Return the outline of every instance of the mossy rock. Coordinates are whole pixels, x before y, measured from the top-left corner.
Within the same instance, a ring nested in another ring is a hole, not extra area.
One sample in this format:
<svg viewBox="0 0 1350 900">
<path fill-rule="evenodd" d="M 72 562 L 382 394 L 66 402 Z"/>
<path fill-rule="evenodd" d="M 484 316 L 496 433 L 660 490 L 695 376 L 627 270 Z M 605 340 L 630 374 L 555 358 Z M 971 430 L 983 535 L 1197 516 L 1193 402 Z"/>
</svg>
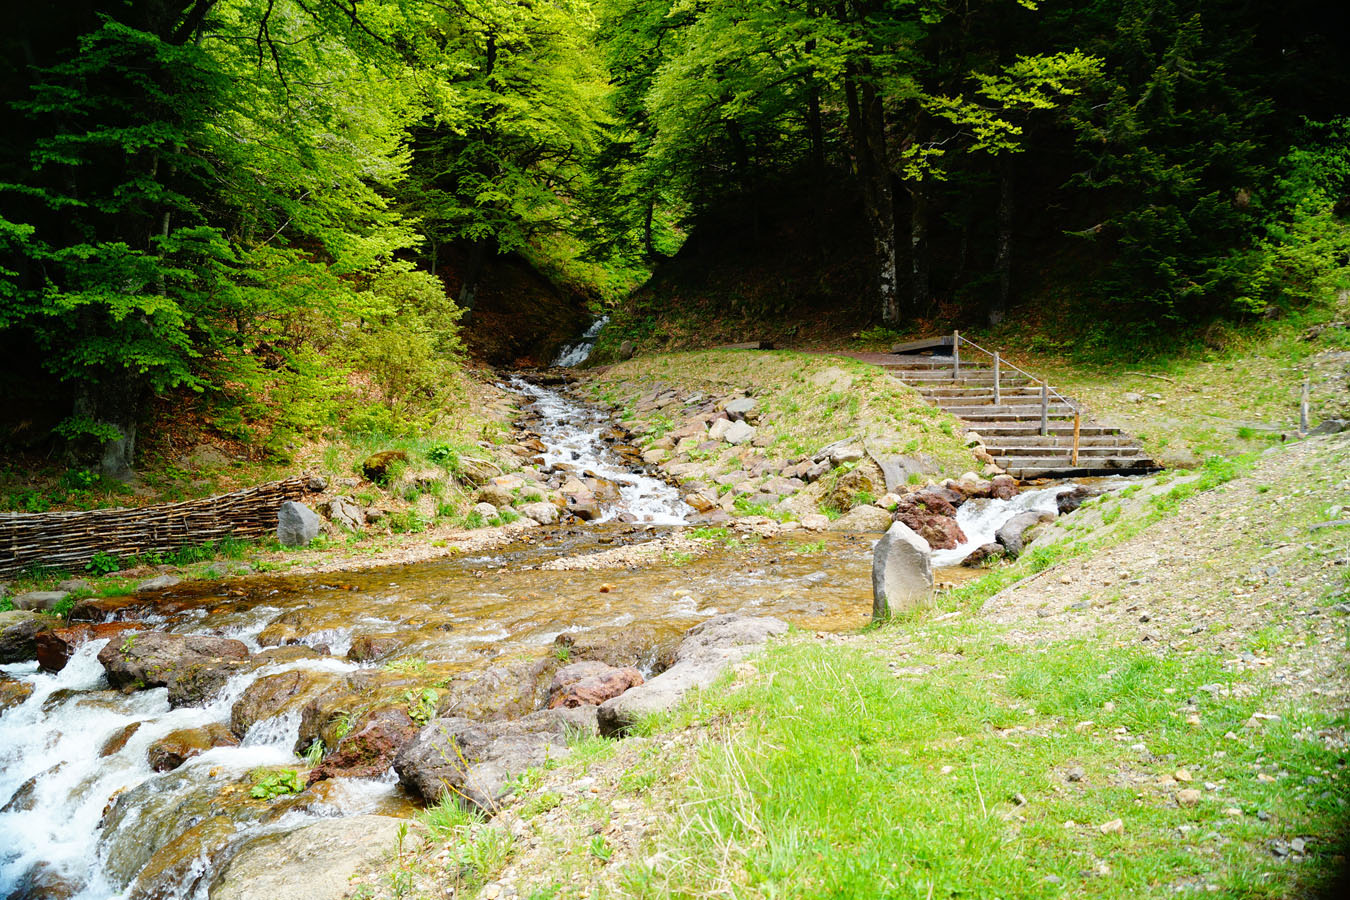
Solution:
<svg viewBox="0 0 1350 900">
<path fill-rule="evenodd" d="M 361 469 L 363 476 L 369 480 L 378 484 L 384 484 L 388 482 L 390 466 L 396 462 L 406 462 L 408 457 L 406 452 L 402 450 L 389 450 L 372 454 L 362 464 Z"/>
</svg>

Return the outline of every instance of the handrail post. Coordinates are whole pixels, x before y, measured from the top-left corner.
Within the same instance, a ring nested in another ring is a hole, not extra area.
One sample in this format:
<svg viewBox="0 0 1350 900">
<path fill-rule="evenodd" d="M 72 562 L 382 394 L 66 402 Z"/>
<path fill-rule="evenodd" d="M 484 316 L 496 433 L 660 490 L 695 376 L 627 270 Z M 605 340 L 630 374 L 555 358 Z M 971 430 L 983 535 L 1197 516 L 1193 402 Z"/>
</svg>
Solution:
<svg viewBox="0 0 1350 900">
<path fill-rule="evenodd" d="M 960 371 L 960 342 L 959 331 L 955 330 L 953 332 L 952 350 L 953 358 L 953 381 L 958 380 Z"/>
<path fill-rule="evenodd" d="M 1075 411 L 1073 429 L 1073 433 L 1071 459 L 1071 465 L 1076 467 L 1079 463 L 1079 454 L 1081 415 L 1076 409 Z"/>
<path fill-rule="evenodd" d="M 1300 418 L 1299 435 L 1304 436 L 1308 433 L 1309 427 L 1309 406 L 1310 382 L 1306 379 L 1301 387 Z"/>
<path fill-rule="evenodd" d="M 1044 436 L 1048 435 L 1048 414 L 1049 392 L 1048 383 L 1043 381 L 1041 393 L 1041 416 L 1040 435 Z"/>
<path fill-rule="evenodd" d="M 999 351 L 994 351 L 993 358 L 993 401 L 995 406 L 1001 405 L 1000 372 L 1000 355 Z"/>
</svg>

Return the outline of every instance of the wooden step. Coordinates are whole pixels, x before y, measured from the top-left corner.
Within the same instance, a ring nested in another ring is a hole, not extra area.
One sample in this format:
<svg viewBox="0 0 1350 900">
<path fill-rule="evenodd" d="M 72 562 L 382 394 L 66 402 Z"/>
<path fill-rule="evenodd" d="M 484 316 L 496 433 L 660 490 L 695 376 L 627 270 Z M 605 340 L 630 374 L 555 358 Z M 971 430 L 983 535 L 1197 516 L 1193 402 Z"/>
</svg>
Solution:
<svg viewBox="0 0 1350 900">
<path fill-rule="evenodd" d="M 1040 405 L 952 405 L 940 404 L 946 412 L 964 419 L 981 418 L 1001 421 L 1008 420 L 1028 420 L 1034 418 L 1038 421 L 1043 413 Z M 1049 417 L 1072 419 L 1076 411 L 1064 404 L 1050 404 L 1047 409 Z"/>
<path fill-rule="evenodd" d="M 1042 436 L 1037 429 L 1029 429 L 1031 433 L 1023 435 L 981 435 L 985 446 L 1043 448 L 1053 450 L 1073 447 L 1073 433 L 1052 433 Z M 1126 436 L 1118 434 L 1098 435 L 1083 434 L 1080 432 L 1079 445 L 1100 447 L 1115 446 L 1139 449 L 1138 443 Z"/>
<path fill-rule="evenodd" d="M 964 419 L 963 423 L 968 431 L 974 431 L 986 438 L 1012 438 L 1023 436 L 1039 435 L 1039 425 L 1015 421 L 997 421 Z M 1080 436 L 1110 436 L 1123 434 L 1120 430 L 1113 427 L 1082 424 L 1080 428 Z M 1052 420 L 1047 430 L 1051 436 L 1072 435 L 1073 430 L 1072 421 Z"/>
<path fill-rule="evenodd" d="M 1005 457 L 1000 460 L 1000 466 L 1007 470 L 1030 468 L 1050 468 L 1067 465 L 1069 457 L 1065 455 L 1036 455 Z M 1156 468 L 1156 464 L 1147 456 L 1108 456 L 1091 458 L 1091 468 L 1109 471 L 1145 468 Z M 1084 466 L 1080 455 L 1080 468 Z"/>
<path fill-rule="evenodd" d="M 920 393 L 926 397 L 940 402 L 947 400 L 974 400 L 982 402 L 994 402 L 995 396 L 991 388 L 951 386 L 950 387 L 921 389 Z M 1041 392 L 1039 388 L 1029 387 L 1006 387 L 1002 389 L 999 396 L 1000 400 L 1014 401 L 1019 400 L 1040 400 Z M 1052 398 L 1052 402 L 1058 402 Z"/>
<path fill-rule="evenodd" d="M 1001 447 L 989 444 L 985 446 L 992 457 L 1001 457 L 1022 458 L 1043 456 L 1064 459 L 1072 458 L 1072 447 L 1018 446 Z M 1113 445 L 1080 445 L 1079 450 L 1080 461 L 1085 457 L 1098 458 L 1103 457 L 1123 459 L 1139 457 L 1142 453 L 1142 448 Z"/>
</svg>

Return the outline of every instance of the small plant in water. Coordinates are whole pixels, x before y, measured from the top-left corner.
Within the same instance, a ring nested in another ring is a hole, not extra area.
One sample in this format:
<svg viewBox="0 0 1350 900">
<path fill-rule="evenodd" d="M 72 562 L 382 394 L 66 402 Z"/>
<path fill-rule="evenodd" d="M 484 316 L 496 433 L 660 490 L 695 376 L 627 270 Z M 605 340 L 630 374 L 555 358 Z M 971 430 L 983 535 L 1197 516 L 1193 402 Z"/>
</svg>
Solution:
<svg viewBox="0 0 1350 900">
<path fill-rule="evenodd" d="M 425 671 L 427 665 L 425 659 L 418 657 L 406 657 L 393 660 L 385 664 L 384 669 L 388 671 L 406 674 L 415 674 Z"/>
<path fill-rule="evenodd" d="M 298 793 L 304 790 L 305 784 L 300 780 L 297 770 L 283 770 L 267 772 L 260 770 L 253 773 L 254 784 L 249 793 L 252 798 L 257 799 L 270 800 L 285 794 Z"/>
<path fill-rule="evenodd" d="M 405 693 L 404 698 L 409 716 L 418 726 L 425 725 L 435 717 L 440 697 L 439 691 L 430 688 L 419 691 L 409 691 Z"/>
</svg>

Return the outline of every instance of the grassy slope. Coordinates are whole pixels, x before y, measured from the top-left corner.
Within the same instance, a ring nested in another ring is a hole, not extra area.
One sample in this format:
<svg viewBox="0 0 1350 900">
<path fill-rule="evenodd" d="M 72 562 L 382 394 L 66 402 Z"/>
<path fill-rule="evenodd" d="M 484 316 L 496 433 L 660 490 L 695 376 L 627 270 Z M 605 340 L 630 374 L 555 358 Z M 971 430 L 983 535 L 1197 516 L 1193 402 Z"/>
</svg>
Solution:
<svg viewBox="0 0 1350 900">
<path fill-rule="evenodd" d="M 624 410 L 622 417 L 632 419 L 634 401 L 657 385 L 667 385 L 687 392 L 702 391 L 716 396 L 744 388 L 761 401 L 763 426 L 775 439 L 768 451 L 781 458 L 812 454 L 821 447 L 843 438 L 864 438 L 875 452 L 933 455 L 945 473 L 957 476 L 977 465 L 961 441 L 959 427 L 952 417 L 925 404 L 916 392 L 894 381 L 882 369 L 847 358 L 779 351 L 714 350 L 640 357 L 602 370 L 590 378 L 590 390 L 597 399 Z"/>
<path fill-rule="evenodd" d="M 795 634 L 646 728 L 647 736 L 620 741 L 578 740 L 576 756 L 522 778 L 518 802 L 489 825 L 439 835 L 451 855 L 448 869 L 409 860 L 419 891 L 471 876 L 471 889 L 498 879 L 528 898 L 1167 897 L 1190 891 L 1245 898 L 1314 895 L 1343 863 L 1338 842 L 1350 801 L 1345 769 L 1347 685 L 1345 604 L 1350 595 L 1347 529 L 1307 530 L 1343 505 L 1350 441 L 1329 438 L 1175 477 L 1076 513 L 1052 544 L 949 594 L 915 618 L 852 636 Z M 493 852 L 482 868 L 466 864 L 471 848 L 487 842 Z M 391 875 L 375 895 L 400 896 Z"/>
</svg>

